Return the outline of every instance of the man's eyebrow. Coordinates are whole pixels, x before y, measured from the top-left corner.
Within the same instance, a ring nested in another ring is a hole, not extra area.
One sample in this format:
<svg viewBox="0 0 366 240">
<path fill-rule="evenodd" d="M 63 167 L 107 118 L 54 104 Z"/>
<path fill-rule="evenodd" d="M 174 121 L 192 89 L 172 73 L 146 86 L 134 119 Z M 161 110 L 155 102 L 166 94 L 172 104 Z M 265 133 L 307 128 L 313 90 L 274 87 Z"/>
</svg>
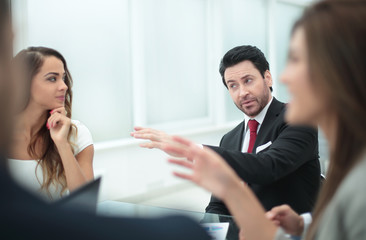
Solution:
<svg viewBox="0 0 366 240">
<path fill-rule="evenodd" d="M 234 82 L 236 81 L 234 80 L 228 80 L 227 83 Z"/>
<path fill-rule="evenodd" d="M 245 75 L 239 79 L 243 80 L 248 78 L 251 77 L 253 78 L 254 76 L 255 75 L 247 74 Z M 236 80 L 234 80 L 230 79 L 232 80 L 227 80 L 226 84 L 227 82 L 227 84 L 232 82 L 236 82 Z"/>
<path fill-rule="evenodd" d="M 241 79 L 245 79 L 249 77 L 254 77 L 254 76 L 250 74 L 247 74 L 242 77 L 241 78 Z"/>
</svg>

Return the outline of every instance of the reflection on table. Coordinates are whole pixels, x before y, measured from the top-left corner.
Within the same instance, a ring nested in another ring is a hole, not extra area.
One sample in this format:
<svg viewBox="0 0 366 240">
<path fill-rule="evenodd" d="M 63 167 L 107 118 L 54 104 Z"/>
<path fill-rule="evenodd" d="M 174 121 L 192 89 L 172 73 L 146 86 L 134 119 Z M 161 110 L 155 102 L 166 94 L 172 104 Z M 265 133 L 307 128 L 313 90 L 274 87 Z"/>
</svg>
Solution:
<svg viewBox="0 0 366 240">
<path fill-rule="evenodd" d="M 104 202 L 98 203 L 97 212 L 98 215 L 114 216 L 125 217 L 139 217 L 144 218 L 159 217 L 173 215 L 182 215 L 190 218 L 200 223 L 212 223 L 229 222 L 229 228 L 226 240 L 237 240 L 238 238 L 239 230 L 234 221 L 233 217 L 225 215 L 198 212 L 182 210 L 148 206 L 144 205 L 135 204 L 116 201 L 102 201 Z"/>
</svg>

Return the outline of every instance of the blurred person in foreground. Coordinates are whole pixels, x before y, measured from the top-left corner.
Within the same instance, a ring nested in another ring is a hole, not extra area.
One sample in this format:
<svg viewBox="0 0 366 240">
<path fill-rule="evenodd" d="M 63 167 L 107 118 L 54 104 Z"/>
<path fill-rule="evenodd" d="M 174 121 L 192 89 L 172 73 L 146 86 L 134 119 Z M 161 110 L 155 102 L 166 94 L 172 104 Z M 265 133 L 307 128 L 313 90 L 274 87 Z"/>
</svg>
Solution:
<svg viewBox="0 0 366 240">
<path fill-rule="evenodd" d="M 291 234 L 292 238 L 345 240 L 366 239 L 366 115 L 366 40 L 366 0 L 326 0 L 317 2 L 305 10 L 302 16 L 293 27 L 287 65 L 281 77 L 282 82 L 287 85 L 292 97 L 285 116 L 292 125 L 300 124 L 319 125 L 324 132 L 329 144 L 330 162 L 326 180 L 322 188 L 314 210 L 309 228 L 302 217 L 286 205 L 275 207 L 266 214 L 253 193 L 246 185 L 241 184 L 241 180 L 219 155 L 207 148 L 202 149 L 190 141 L 177 137 L 174 144 L 164 144 L 163 149 L 174 154 L 187 157 L 190 161 L 170 159 L 170 162 L 192 169 L 192 173 L 174 172 L 179 177 L 190 180 L 207 189 L 224 201 L 234 216 L 241 230 L 241 237 L 248 240 L 275 239 L 288 239 L 285 233 Z"/>
</svg>

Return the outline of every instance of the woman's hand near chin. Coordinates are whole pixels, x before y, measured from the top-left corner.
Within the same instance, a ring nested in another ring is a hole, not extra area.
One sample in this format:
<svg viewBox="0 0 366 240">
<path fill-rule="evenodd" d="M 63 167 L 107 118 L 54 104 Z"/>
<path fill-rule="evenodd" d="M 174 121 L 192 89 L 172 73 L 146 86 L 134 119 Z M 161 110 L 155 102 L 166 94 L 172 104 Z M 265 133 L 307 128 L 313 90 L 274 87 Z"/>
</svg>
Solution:
<svg viewBox="0 0 366 240">
<path fill-rule="evenodd" d="M 50 113 L 51 114 L 47 121 L 47 127 L 50 131 L 50 134 L 52 139 L 55 143 L 57 145 L 62 144 L 66 144 L 68 143 L 67 139 L 71 123 L 71 119 L 66 116 L 66 111 L 64 107 L 60 107 L 60 108 L 53 109 Z"/>
<path fill-rule="evenodd" d="M 49 128 L 51 137 L 55 144 L 58 150 L 65 172 L 67 187 L 71 192 L 77 189 L 88 181 L 92 180 L 94 176 L 93 171 L 93 163 L 94 149 L 92 145 L 89 146 L 84 149 L 75 156 L 72 150 L 72 146 L 68 143 L 68 136 L 71 124 L 71 119 L 67 117 L 67 113 L 64 107 L 54 109 L 49 113 L 51 114 L 47 121 L 47 127 Z"/>
</svg>

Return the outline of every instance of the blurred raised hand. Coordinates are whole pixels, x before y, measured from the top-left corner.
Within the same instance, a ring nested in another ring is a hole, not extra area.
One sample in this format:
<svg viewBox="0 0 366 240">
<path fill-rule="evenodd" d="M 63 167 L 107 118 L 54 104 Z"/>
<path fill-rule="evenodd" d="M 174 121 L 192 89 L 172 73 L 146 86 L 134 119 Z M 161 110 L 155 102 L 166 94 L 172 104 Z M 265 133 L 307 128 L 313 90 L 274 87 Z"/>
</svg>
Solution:
<svg viewBox="0 0 366 240">
<path fill-rule="evenodd" d="M 178 137 L 171 137 L 172 143 L 166 143 L 162 145 L 162 149 L 175 155 L 185 157 L 189 160 L 177 159 L 169 159 L 169 162 L 173 164 L 179 165 L 192 170 L 190 174 L 178 172 L 173 172 L 174 175 L 181 178 L 189 180 L 206 189 L 211 192 L 216 196 L 223 199 L 227 190 L 231 187 L 240 185 L 240 179 L 229 165 L 217 154 L 209 148 L 201 148 L 191 141 Z"/>
<path fill-rule="evenodd" d="M 239 236 L 240 240 L 248 239 L 265 240 L 273 239 L 277 229 L 275 225 L 265 217 L 265 213 L 263 208 L 251 190 L 245 185 L 243 185 L 241 180 L 230 166 L 226 163 L 224 159 L 212 150 L 205 147 L 201 148 L 191 141 L 178 137 L 171 137 L 173 144 L 167 142 L 161 146 L 163 150 L 177 155 L 186 157 L 189 160 L 176 159 L 170 158 L 168 162 L 190 169 L 191 173 L 186 173 L 175 171 L 172 173 L 177 177 L 191 181 L 211 192 L 217 197 L 224 201 L 233 215 L 240 229 Z"/>
<path fill-rule="evenodd" d="M 153 148 L 159 149 L 165 151 L 168 155 L 176 157 L 184 157 L 182 156 L 172 152 L 167 151 L 164 147 L 167 144 L 173 145 L 177 145 L 178 148 L 180 144 L 176 141 L 173 141 L 173 136 L 169 135 L 162 131 L 154 129 L 141 127 L 134 127 L 134 132 L 130 133 L 130 135 L 136 139 L 138 139 L 149 140 L 146 142 L 144 142 L 139 145 L 141 147 L 151 149 L 155 149 Z"/>
</svg>

